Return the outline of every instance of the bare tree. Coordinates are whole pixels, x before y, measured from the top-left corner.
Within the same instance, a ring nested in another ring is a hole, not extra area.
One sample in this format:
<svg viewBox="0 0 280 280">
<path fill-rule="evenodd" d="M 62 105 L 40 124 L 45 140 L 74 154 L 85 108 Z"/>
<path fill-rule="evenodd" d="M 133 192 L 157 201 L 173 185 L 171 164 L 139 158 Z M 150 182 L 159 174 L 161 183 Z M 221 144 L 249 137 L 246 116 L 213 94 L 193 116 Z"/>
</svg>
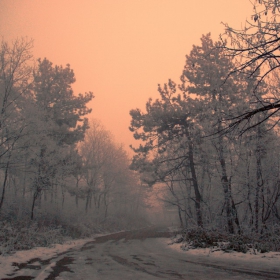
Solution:
<svg viewBox="0 0 280 280">
<path fill-rule="evenodd" d="M 235 73 L 241 73 L 245 79 L 256 79 L 257 81 L 251 92 L 253 98 L 252 100 L 256 105 L 245 111 L 241 114 L 235 117 L 230 119 L 231 122 L 229 126 L 232 130 L 242 123 L 246 127 L 245 131 L 258 125 L 270 119 L 271 120 L 278 115 L 280 108 L 280 100 L 279 95 L 272 94 L 268 94 L 263 98 L 259 98 L 257 93 L 259 89 L 264 83 L 269 84 L 271 77 L 280 67 L 280 40 L 279 33 L 280 23 L 279 19 L 280 13 L 280 0 L 255 0 L 253 4 L 253 11 L 250 20 L 246 21 L 244 29 L 234 29 L 225 23 L 225 34 L 220 37 L 223 42 L 223 47 L 229 56 L 236 58 L 236 66 L 234 70 L 229 73 L 229 76 Z M 259 116 L 258 121 L 253 123 L 251 121 L 255 115 Z M 230 47 L 226 42 L 230 41 Z M 276 122 L 279 122 L 278 116 Z"/>
<path fill-rule="evenodd" d="M 23 132 L 25 125 L 24 119 L 22 112 L 24 99 L 28 93 L 28 89 L 31 77 L 32 71 L 31 63 L 32 59 L 32 55 L 31 50 L 33 46 L 33 41 L 25 38 L 15 40 L 11 45 L 2 40 L 0 47 L 0 167 L 3 171 L 4 175 L 3 174 L 2 192 L 0 202 L 0 208 L 1 210 L 4 200 L 9 170 L 16 143 L 23 134 Z"/>
</svg>

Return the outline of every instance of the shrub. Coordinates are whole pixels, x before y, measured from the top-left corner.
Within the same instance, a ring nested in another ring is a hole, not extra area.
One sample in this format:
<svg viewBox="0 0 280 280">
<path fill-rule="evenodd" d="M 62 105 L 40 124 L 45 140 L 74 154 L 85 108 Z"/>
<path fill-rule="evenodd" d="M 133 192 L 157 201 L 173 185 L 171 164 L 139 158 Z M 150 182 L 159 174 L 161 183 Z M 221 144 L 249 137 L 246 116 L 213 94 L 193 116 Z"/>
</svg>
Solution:
<svg viewBox="0 0 280 280">
<path fill-rule="evenodd" d="M 280 251 L 280 232 L 278 228 L 274 230 L 268 231 L 261 234 L 247 233 L 249 234 L 230 234 L 216 230 L 212 230 L 199 228 L 192 228 L 190 229 L 185 229 L 182 234 L 183 238 L 179 241 L 183 241 L 185 244 L 181 247 L 186 250 L 194 248 L 215 248 L 215 250 L 222 250 L 226 252 L 234 251 L 246 253 L 248 251 L 264 253 L 270 251 Z"/>
</svg>

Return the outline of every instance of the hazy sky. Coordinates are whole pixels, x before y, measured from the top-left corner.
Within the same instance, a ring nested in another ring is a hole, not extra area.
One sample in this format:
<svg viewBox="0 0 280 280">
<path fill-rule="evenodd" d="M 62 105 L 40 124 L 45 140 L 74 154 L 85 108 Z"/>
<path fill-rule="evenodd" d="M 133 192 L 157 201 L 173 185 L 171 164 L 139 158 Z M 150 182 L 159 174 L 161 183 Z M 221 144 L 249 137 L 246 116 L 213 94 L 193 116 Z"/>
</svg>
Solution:
<svg viewBox="0 0 280 280">
<path fill-rule="evenodd" d="M 250 19 L 252 9 L 249 0 L 106 0 L 0 0 L 0 35 L 7 41 L 24 36 L 34 39 L 34 57 L 46 58 L 55 64 L 66 66 L 68 62 L 74 70 L 77 81 L 73 87 L 76 92 L 94 91 L 95 98 L 89 106 L 93 108 L 92 117 L 99 119 L 106 128 L 112 132 L 117 142 L 123 143 L 126 147 L 130 144 L 135 142 L 128 128 L 130 121 L 129 110 L 137 108 L 145 109 L 145 104 L 149 97 L 158 98 L 157 85 L 165 83 L 170 78 L 178 83 L 185 61 L 185 55 L 189 53 L 193 44 L 199 44 L 202 35 L 211 32 L 214 40 L 218 40 L 218 35 L 224 31 L 221 22 L 226 22 L 237 28 L 241 28 L 246 19 Z"/>
</svg>

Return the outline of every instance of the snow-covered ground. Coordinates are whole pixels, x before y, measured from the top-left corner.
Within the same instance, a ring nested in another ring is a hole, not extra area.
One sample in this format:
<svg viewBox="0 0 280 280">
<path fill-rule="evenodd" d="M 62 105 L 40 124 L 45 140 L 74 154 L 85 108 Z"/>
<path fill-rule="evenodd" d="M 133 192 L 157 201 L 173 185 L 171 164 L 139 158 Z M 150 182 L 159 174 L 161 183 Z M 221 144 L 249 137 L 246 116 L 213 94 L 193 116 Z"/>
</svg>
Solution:
<svg viewBox="0 0 280 280">
<path fill-rule="evenodd" d="M 236 261 L 244 261 L 253 264 L 258 265 L 259 268 L 266 266 L 264 265 L 275 266 L 280 266 L 280 252 L 273 252 L 261 253 L 255 250 L 255 251 L 251 250 L 246 253 L 238 252 L 234 251 L 228 252 L 223 251 L 216 248 L 199 248 L 187 250 L 185 249 L 186 247 L 184 243 L 173 243 L 176 237 L 171 241 L 168 239 L 160 239 L 164 244 L 173 250 L 182 253 L 195 257 L 196 256 L 204 257 L 208 257 L 212 259 L 221 260 L 229 262 Z M 180 232 L 179 228 L 173 227 L 169 227 L 169 232 Z"/>
<path fill-rule="evenodd" d="M 208 259 L 212 264 L 216 264 L 220 266 L 226 265 L 224 266 L 230 265 L 239 269 L 264 270 L 274 272 L 279 272 L 280 256 L 280 252 L 258 253 L 245 253 L 232 252 L 228 253 L 221 251 L 214 251 L 211 249 L 193 249 L 186 251 L 181 249 L 181 244 L 175 243 L 170 245 L 170 238 L 159 238 L 155 239 L 149 239 L 145 241 L 146 246 L 156 253 L 157 250 L 161 254 L 170 254 L 170 259 L 172 259 L 173 251 L 177 258 L 178 254 L 183 257 L 190 256 L 193 262 L 204 262 Z M 50 248 L 34 248 L 30 250 L 14 252 L 14 254 L 5 256 L 0 256 L 0 279 L 7 278 L 9 274 L 13 273 L 18 268 L 12 264 L 15 263 L 27 263 L 29 260 L 37 258 L 43 260 L 51 259 L 71 249 L 78 249 L 88 242 L 94 240 L 94 238 L 87 239 L 69 241 L 62 245 L 58 244 L 55 245 Z M 50 262 L 48 266 L 38 273 L 36 279 L 45 279 L 51 269 L 51 267 L 55 265 L 56 261 L 55 259 Z M 123 247 L 127 245 L 126 241 L 119 249 L 128 250 Z M 14 276 L 18 276 L 22 274 L 18 271 Z M 143 245 L 139 240 L 139 247 Z M 31 264 L 36 266 L 36 261 Z M 129 250 L 131 250 L 132 246 L 128 246 Z M 82 266 L 77 264 L 77 268 Z"/>
<path fill-rule="evenodd" d="M 161 241 L 174 250 L 178 251 L 179 252 L 183 252 L 189 255 L 198 256 L 205 256 L 213 258 L 220 258 L 228 260 L 244 260 L 254 262 L 260 262 L 265 263 L 263 262 L 278 264 L 276 265 L 280 265 L 280 252 L 274 252 L 260 253 L 256 251 L 257 252 L 249 252 L 245 253 L 233 251 L 229 252 L 225 252 L 221 250 L 217 250 L 212 248 L 208 248 L 202 249 L 204 248 L 191 249 L 186 251 L 181 248 L 182 244 L 178 243 L 170 244 L 170 240 L 161 239 Z"/>
<path fill-rule="evenodd" d="M 181 243 L 175 243 L 171 244 L 169 239 L 160 239 L 164 244 L 173 250 L 192 257 L 195 260 L 199 260 L 200 257 L 202 261 L 207 257 L 212 263 L 216 263 L 220 265 L 226 265 L 231 264 L 241 269 L 255 269 L 269 271 L 274 272 L 272 271 L 278 272 L 275 268 L 279 268 L 280 262 L 280 252 L 273 252 L 261 253 L 256 251 L 252 251 L 245 253 L 233 251 L 229 252 L 222 251 L 215 248 L 199 248 L 187 250 L 182 250 L 182 245 L 185 246 Z"/>
<path fill-rule="evenodd" d="M 29 250 L 18 251 L 10 255 L 0 256 L 0 279 L 7 277 L 7 274 L 12 274 L 15 270 L 15 266 L 13 266 L 13 263 L 25 263 L 32 259 L 38 258 L 42 260 L 46 260 L 54 257 L 61 253 L 73 248 L 78 248 L 82 246 L 86 243 L 90 241 L 94 240 L 94 238 L 87 238 L 89 239 L 84 239 L 68 241 L 63 244 L 55 244 L 50 247 L 36 247 Z M 33 265 L 37 265 L 34 262 Z"/>
</svg>

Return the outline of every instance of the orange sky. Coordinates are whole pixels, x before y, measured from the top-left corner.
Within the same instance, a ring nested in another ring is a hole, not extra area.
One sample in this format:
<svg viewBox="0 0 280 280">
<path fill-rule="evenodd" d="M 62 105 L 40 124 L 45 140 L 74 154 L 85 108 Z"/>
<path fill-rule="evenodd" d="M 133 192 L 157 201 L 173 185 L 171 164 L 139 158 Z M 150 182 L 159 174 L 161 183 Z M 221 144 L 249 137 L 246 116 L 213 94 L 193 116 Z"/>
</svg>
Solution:
<svg viewBox="0 0 280 280">
<path fill-rule="evenodd" d="M 92 117 L 99 119 L 106 128 L 112 132 L 117 142 L 123 143 L 127 148 L 129 144 L 134 143 L 132 134 L 128 129 L 130 120 L 129 111 L 138 107 L 144 109 L 145 104 L 149 97 L 158 98 L 157 85 L 165 83 L 170 78 L 178 83 L 185 61 L 185 55 L 189 53 L 193 44 L 199 44 L 201 35 L 211 32 L 213 39 L 217 40 L 219 34 L 223 32 L 222 22 L 226 22 L 239 29 L 250 16 L 252 9 L 249 0 L 138 0 L 0 0 L 0 34 L 7 41 L 24 36 L 34 39 L 34 57 L 46 57 L 55 64 L 62 65 L 69 63 L 74 70 L 77 81 L 74 86 L 75 92 L 93 91 L 95 96 L 89 107 L 93 107 Z"/>
</svg>

